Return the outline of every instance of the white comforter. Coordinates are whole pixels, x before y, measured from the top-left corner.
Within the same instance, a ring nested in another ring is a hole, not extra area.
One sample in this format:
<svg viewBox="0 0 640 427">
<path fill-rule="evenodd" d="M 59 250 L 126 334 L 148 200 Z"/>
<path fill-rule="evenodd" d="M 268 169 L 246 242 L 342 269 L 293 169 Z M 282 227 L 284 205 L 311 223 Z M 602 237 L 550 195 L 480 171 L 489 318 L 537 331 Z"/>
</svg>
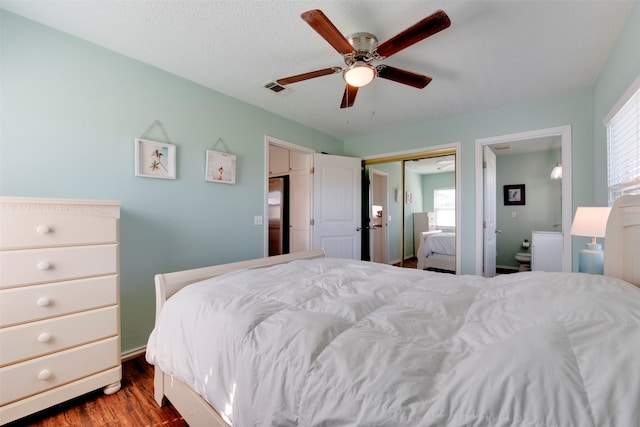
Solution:
<svg viewBox="0 0 640 427">
<path fill-rule="evenodd" d="M 167 302 L 146 347 L 148 361 L 189 384 L 237 426 L 580 426 L 639 426 L 640 419 L 640 290 L 623 281 L 582 274 L 527 272 L 487 279 L 404 269 L 373 263 L 332 259 L 323 259 L 235 273 L 187 286 Z"/>
<path fill-rule="evenodd" d="M 450 255 L 455 255 L 455 233 L 444 232 L 440 233 L 429 234 L 423 237 L 422 251 L 424 256 L 428 257 L 435 253 Z"/>
</svg>

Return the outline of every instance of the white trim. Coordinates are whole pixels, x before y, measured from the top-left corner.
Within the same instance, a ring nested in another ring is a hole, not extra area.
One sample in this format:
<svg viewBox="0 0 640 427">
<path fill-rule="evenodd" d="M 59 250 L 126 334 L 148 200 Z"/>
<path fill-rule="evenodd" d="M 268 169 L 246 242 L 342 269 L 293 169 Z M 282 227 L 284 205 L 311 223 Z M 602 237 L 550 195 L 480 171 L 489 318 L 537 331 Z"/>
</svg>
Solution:
<svg viewBox="0 0 640 427">
<path fill-rule="evenodd" d="M 121 361 L 124 362 L 145 354 L 146 352 L 146 346 L 142 346 L 137 348 L 129 350 L 125 352 L 121 353 Z"/>
<path fill-rule="evenodd" d="M 265 136 L 265 142 L 268 149 L 268 144 L 272 144 L 276 145 L 293 150 L 297 151 L 304 152 L 311 154 L 316 152 L 316 150 L 306 147 L 295 144 L 290 142 L 266 135 Z M 268 168 L 267 171 L 268 173 Z"/>
<path fill-rule="evenodd" d="M 562 192 L 562 207 L 563 241 L 564 247 L 562 265 L 563 271 L 572 272 L 572 243 L 571 236 L 568 231 L 572 221 L 573 210 L 572 199 L 571 146 L 572 146 L 571 125 L 565 125 L 556 127 L 492 137 L 476 139 L 475 144 L 475 157 L 476 207 L 476 225 L 475 274 L 483 276 L 483 164 L 483 146 L 510 142 L 515 142 L 524 140 L 555 136 L 561 136 L 561 153 L 563 169 Z"/>
<path fill-rule="evenodd" d="M 456 142 L 454 143 L 442 144 L 440 145 L 407 150 L 374 155 L 361 157 L 362 160 L 371 160 L 381 158 L 399 156 L 415 154 L 420 154 L 428 152 L 443 150 L 454 148 L 457 150 L 457 153 L 459 156 L 460 142 Z"/>
<path fill-rule="evenodd" d="M 640 88 L 640 74 L 634 81 L 627 89 L 624 93 L 612 108 L 608 114 L 604 117 L 603 121 L 603 125 L 606 127 L 608 124 L 619 111 L 631 98 Z"/>
</svg>

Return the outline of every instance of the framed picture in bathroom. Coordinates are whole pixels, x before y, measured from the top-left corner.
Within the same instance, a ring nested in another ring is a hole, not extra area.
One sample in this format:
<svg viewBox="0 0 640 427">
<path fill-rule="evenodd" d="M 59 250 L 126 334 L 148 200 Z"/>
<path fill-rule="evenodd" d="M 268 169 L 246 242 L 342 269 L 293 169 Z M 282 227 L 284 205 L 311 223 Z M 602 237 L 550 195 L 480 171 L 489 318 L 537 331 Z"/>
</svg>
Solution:
<svg viewBox="0 0 640 427">
<path fill-rule="evenodd" d="M 525 205 L 525 184 L 519 184 L 517 185 L 504 185 L 504 205 Z"/>
</svg>

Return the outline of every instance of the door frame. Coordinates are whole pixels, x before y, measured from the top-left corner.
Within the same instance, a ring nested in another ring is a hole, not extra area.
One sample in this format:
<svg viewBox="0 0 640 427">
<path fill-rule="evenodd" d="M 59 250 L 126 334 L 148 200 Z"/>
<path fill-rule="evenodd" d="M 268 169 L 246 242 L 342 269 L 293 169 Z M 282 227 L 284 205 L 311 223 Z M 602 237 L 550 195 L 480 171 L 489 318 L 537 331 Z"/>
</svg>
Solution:
<svg viewBox="0 0 640 427">
<path fill-rule="evenodd" d="M 439 156 L 439 152 L 443 152 L 442 155 L 450 151 L 455 151 L 455 163 L 456 209 L 456 274 L 460 274 L 461 270 L 461 237 L 462 233 L 461 222 L 461 197 L 462 191 L 461 168 L 461 142 L 455 142 L 414 149 L 361 157 L 363 161 L 371 162 L 368 164 L 383 163 L 414 159 L 418 159 L 426 156 L 431 157 Z M 401 236 L 403 240 L 401 247 L 401 263 L 404 263 L 404 235 L 405 231 L 404 212 L 404 204 L 403 202 Z M 403 187 L 404 185 L 404 169 L 403 171 Z"/>
<path fill-rule="evenodd" d="M 476 228 L 475 271 L 476 275 L 483 275 L 483 255 L 484 251 L 483 242 L 484 199 L 483 168 L 483 146 L 510 143 L 515 143 L 525 140 L 556 136 L 561 137 L 561 157 L 563 172 L 561 197 L 562 203 L 563 257 L 562 261 L 563 271 L 572 272 L 572 240 L 569 231 L 572 221 L 573 212 L 572 199 L 571 151 L 572 141 L 571 125 L 562 126 L 478 139 L 475 140 L 475 171 L 476 193 Z"/>
<path fill-rule="evenodd" d="M 277 145 L 289 149 L 305 153 L 311 156 L 316 152 L 315 150 L 286 141 L 267 135 L 264 136 L 264 160 L 263 207 L 263 256 L 267 257 L 269 253 L 268 244 L 269 246 L 268 233 L 268 224 L 265 223 L 268 221 L 268 203 L 269 168 L 270 162 L 269 149 L 269 145 Z M 309 180 L 308 198 L 307 202 L 309 205 L 309 211 L 311 216 L 313 206 L 312 201 L 313 203 L 313 180 Z M 308 249 L 311 249 L 311 236 L 312 230 L 309 226 L 309 245 Z"/>
<path fill-rule="evenodd" d="M 383 188 L 385 196 L 383 202 L 383 210 L 384 216 L 382 221 L 383 225 L 382 253 L 383 261 L 385 264 L 389 262 L 388 245 L 388 223 L 387 219 L 389 214 L 388 209 L 389 204 L 388 187 L 389 174 L 385 172 L 376 169 L 373 166 L 370 170 L 369 185 L 369 196 L 368 217 L 370 218 L 372 213 L 373 201 L 374 177 L 378 176 L 382 177 L 383 184 Z M 369 227 L 362 227 L 368 230 L 370 237 L 369 245 L 370 261 L 374 261 L 375 245 L 375 233 L 373 230 L 373 224 L 369 223 Z"/>
</svg>

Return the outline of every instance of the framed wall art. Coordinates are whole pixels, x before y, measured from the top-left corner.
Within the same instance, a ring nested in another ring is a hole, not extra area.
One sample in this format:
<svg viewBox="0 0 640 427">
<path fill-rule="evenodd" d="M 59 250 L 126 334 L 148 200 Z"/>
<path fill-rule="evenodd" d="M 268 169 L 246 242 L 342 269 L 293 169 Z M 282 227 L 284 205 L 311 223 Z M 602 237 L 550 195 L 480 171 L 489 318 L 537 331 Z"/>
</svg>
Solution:
<svg viewBox="0 0 640 427">
<path fill-rule="evenodd" d="M 525 184 L 520 184 L 518 185 L 504 185 L 504 205 L 525 205 Z"/>
<path fill-rule="evenodd" d="M 140 138 L 135 138 L 135 176 L 143 177 L 169 179 L 176 179 L 176 146 L 173 144 L 153 141 Z"/>
<path fill-rule="evenodd" d="M 236 156 L 232 154 L 210 150 L 206 150 L 206 162 L 205 181 L 229 184 L 235 184 L 236 174 Z"/>
</svg>

